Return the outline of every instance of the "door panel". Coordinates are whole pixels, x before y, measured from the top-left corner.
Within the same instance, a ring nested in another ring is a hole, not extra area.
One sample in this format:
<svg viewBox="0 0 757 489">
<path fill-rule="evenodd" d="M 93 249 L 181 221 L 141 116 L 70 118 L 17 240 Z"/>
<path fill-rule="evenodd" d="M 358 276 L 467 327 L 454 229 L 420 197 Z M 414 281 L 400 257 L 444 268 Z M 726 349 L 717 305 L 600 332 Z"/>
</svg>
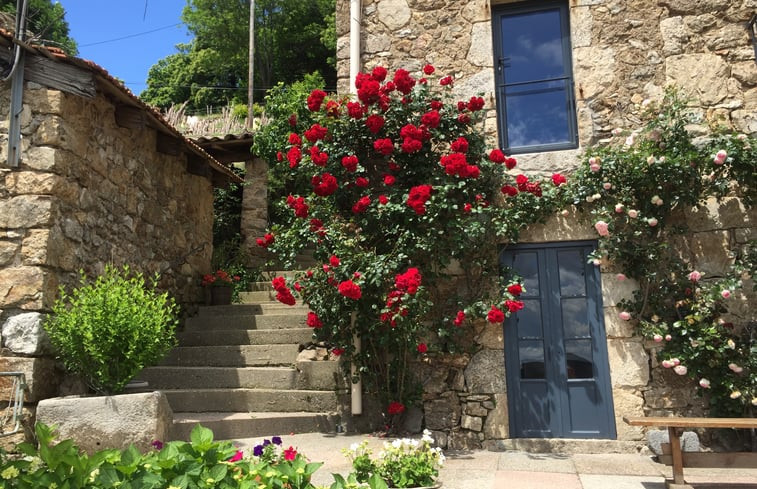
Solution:
<svg viewBox="0 0 757 489">
<path fill-rule="evenodd" d="M 537 245 L 523 245 L 507 249 L 501 254 L 500 263 L 505 273 L 517 273 L 526 289 L 522 296 L 524 308 L 510 317 L 504 324 L 506 367 L 512 436 L 518 437 L 615 438 L 615 431 L 604 328 L 601 311 L 601 291 L 598 271 L 587 259 L 595 246 L 590 243 L 561 243 Z"/>
</svg>

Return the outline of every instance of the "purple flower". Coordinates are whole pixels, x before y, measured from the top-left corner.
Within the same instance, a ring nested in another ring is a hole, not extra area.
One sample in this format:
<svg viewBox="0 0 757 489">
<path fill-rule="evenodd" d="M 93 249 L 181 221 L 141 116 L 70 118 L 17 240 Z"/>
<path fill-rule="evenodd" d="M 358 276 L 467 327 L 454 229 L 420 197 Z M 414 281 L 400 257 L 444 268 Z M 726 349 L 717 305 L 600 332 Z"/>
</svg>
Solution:
<svg viewBox="0 0 757 489">
<path fill-rule="evenodd" d="M 271 441 L 268 439 L 264 439 L 262 444 L 264 448 L 266 446 L 267 446 L 271 444 Z"/>
<path fill-rule="evenodd" d="M 263 445 L 256 445 L 253 449 L 253 455 L 257 457 L 259 457 L 263 455 L 263 449 L 264 449 Z"/>
<path fill-rule="evenodd" d="M 272 443 L 276 445 L 280 445 L 282 444 L 282 440 L 281 437 L 277 436 L 273 436 L 275 437 L 272 437 Z"/>
<path fill-rule="evenodd" d="M 162 450 L 163 446 L 163 442 L 159 440 L 154 440 L 151 442 L 151 446 L 155 449 L 158 450 Z"/>
</svg>

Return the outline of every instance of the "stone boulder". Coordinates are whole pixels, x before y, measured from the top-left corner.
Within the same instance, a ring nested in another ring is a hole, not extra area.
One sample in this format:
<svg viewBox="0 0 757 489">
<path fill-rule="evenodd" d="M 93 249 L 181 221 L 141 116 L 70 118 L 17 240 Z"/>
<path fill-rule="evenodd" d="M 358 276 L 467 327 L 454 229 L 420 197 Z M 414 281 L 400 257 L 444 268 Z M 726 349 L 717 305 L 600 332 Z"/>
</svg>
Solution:
<svg viewBox="0 0 757 489">
<path fill-rule="evenodd" d="M 108 396 L 54 398 L 40 401 L 37 408 L 37 421 L 57 428 L 59 440 L 71 439 L 84 451 L 90 454 L 102 449 L 108 448 L 125 449 L 132 443 L 141 451 L 149 450 L 152 440 L 168 441 L 173 420 L 173 414 L 166 397 L 162 392 L 155 392 Z"/>
<path fill-rule="evenodd" d="M 37 312 L 28 312 L 15 315 L 8 318 L 2 325 L 2 335 L 4 346 L 13 352 L 18 354 L 33 355 L 42 355 L 51 351 L 51 345 L 42 325 L 43 315 Z"/>
</svg>

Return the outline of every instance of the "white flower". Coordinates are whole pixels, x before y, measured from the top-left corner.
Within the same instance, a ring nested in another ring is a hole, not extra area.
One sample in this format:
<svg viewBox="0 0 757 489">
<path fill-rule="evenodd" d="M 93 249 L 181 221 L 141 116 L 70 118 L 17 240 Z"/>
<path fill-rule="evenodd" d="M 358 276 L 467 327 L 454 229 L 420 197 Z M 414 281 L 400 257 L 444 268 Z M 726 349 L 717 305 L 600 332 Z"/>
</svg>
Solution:
<svg viewBox="0 0 757 489">
<path fill-rule="evenodd" d="M 631 218 L 636 218 L 638 215 L 638 211 L 633 209 L 629 209 L 628 212 L 628 216 Z"/>
<path fill-rule="evenodd" d="M 647 222 L 650 227 L 654 227 L 657 226 L 658 222 L 659 221 L 655 218 L 649 218 L 647 221 Z"/>
<path fill-rule="evenodd" d="M 727 345 L 731 350 L 735 349 L 736 345 L 734 341 L 734 340 L 729 338 L 727 341 Z"/>
<path fill-rule="evenodd" d="M 622 213 L 624 210 L 624 205 L 619 203 L 615 205 L 615 212 L 618 213 Z"/>
<path fill-rule="evenodd" d="M 687 372 L 687 367 L 686 367 L 682 365 L 678 365 L 674 367 L 674 369 L 675 373 L 679 375 L 685 375 Z"/>
<path fill-rule="evenodd" d="M 730 363 L 728 366 L 730 370 L 731 370 L 735 373 L 739 373 L 743 372 L 743 367 L 740 366 L 734 363 Z"/>
<path fill-rule="evenodd" d="M 663 338 L 661 335 L 657 334 L 656 333 L 653 337 L 653 339 L 654 341 L 659 343 L 660 342 L 664 339 Z"/>
<path fill-rule="evenodd" d="M 699 382 L 700 387 L 704 388 L 705 389 L 709 389 L 711 385 L 710 381 L 708 379 L 704 378 L 701 378 Z"/>
<path fill-rule="evenodd" d="M 740 391 L 736 390 L 736 391 L 731 392 L 730 397 L 732 399 L 736 399 L 740 397 L 742 395 Z"/>
</svg>

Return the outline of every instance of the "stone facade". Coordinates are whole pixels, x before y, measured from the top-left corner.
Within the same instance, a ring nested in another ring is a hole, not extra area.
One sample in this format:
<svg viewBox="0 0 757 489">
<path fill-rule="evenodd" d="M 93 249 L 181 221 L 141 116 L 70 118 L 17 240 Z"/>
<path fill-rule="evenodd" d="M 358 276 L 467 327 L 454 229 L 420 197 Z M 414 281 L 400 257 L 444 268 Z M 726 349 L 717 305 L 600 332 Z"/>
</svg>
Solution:
<svg viewBox="0 0 757 489">
<path fill-rule="evenodd" d="M 688 128 L 696 135 L 706 135 L 711 123 L 744 133 L 757 134 L 757 64 L 746 26 L 757 7 L 755 0 L 644 0 L 631 2 L 620 0 L 568 0 L 579 149 L 518 155 L 519 172 L 536 173 L 569 172 L 577 166 L 583 148 L 606 140 L 614 128 L 637 129 L 644 99 L 661 99 L 666 86 L 675 85 L 688 97 L 701 122 Z M 491 6 L 516 2 L 509 0 L 362 0 L 361 41 L 361 70 L 368 71 L 377 65 L 419 73 L 424 64 L 432 63 L 439 74 L 454 76 L 456 94 L 462 100 L 481 93 L 489 107 L 485 127 L 493 146 L 497 140 Z M 477 325 L 475 340 L 479 346 L 476 354 L 432 359 L 419 369 L 424 387 L 425 422 L 443 446 L 454 448 L 493 447 L 509 436 L 502 331 L 490 325 Z M 616 280 L 612 265 L 601 264 L 602 293 L 617 435 L 620 441 L 642 440 L 643 432 L 622 422 L 621 417 L 668 413 L 700 414 L 705 406 L 691 385 L 657 365 L 654 346 L 635 336 L 632 324 L 618 319 L 617 302 L 632 295 L 635 284 Z M 689 224 L 691 231 L 679 244 L 693 265 L 713 277 L 723 273 L 732 261 L 726 249 L 756 236 L 757 213 L 734 198 L 719 202 L 712 201 L 698 210 L 681 212 L 680 218 Z M 520 239 L 530 243 L 597 239 L 593 228 L 572 216 L 555 216 L 550 222 L 527 230 Z M 349 91 L 349 0 L 337 0 L 337 62 L 340 92 Z M 754 320 L 754 313 L 746 304 L 756 299 L 743 297 L 733 314 Z"/>
<path fill-rule="evenodd" d="M 203 299 L 198 277 L 209 272 L 212 250 L 213 174 L 208 155 L 189 171 L 189 153 L 194 157 L 203 152 L 173 132 L 174 148 L 160 152 L 157 140 L 160 131 L 146 122 L 132 129 L 116 123 L 116 111 L 126 98 L 145 117 L 152 112 L 113 80 L 96 81 L 96 95 L 91 98 L 70 94 L 29 81 L 25 82 L 21 120 L 22 147 L 19 166 L 7 166 L 10 93 L 10 84 L 0 84 L 0 325 L 2 329 L 1 371 L 24 371 L 29 386 L 26 398 L 28 404 L 59 394 L 61 378 L 40 323 L 55 300 L 59 287 L 78 283 L 78 270 L 84 270 L 91 278 L 103 271 L 105 264 L 127 265 L 148 275 L 160 272 L 160 288 L 170 291 L 179 303 L 190 307 Z M 112 94 L 121 90 L 120 100 Z M 171 128 L 161 128 L 164 136 Z"/>
</svg>

